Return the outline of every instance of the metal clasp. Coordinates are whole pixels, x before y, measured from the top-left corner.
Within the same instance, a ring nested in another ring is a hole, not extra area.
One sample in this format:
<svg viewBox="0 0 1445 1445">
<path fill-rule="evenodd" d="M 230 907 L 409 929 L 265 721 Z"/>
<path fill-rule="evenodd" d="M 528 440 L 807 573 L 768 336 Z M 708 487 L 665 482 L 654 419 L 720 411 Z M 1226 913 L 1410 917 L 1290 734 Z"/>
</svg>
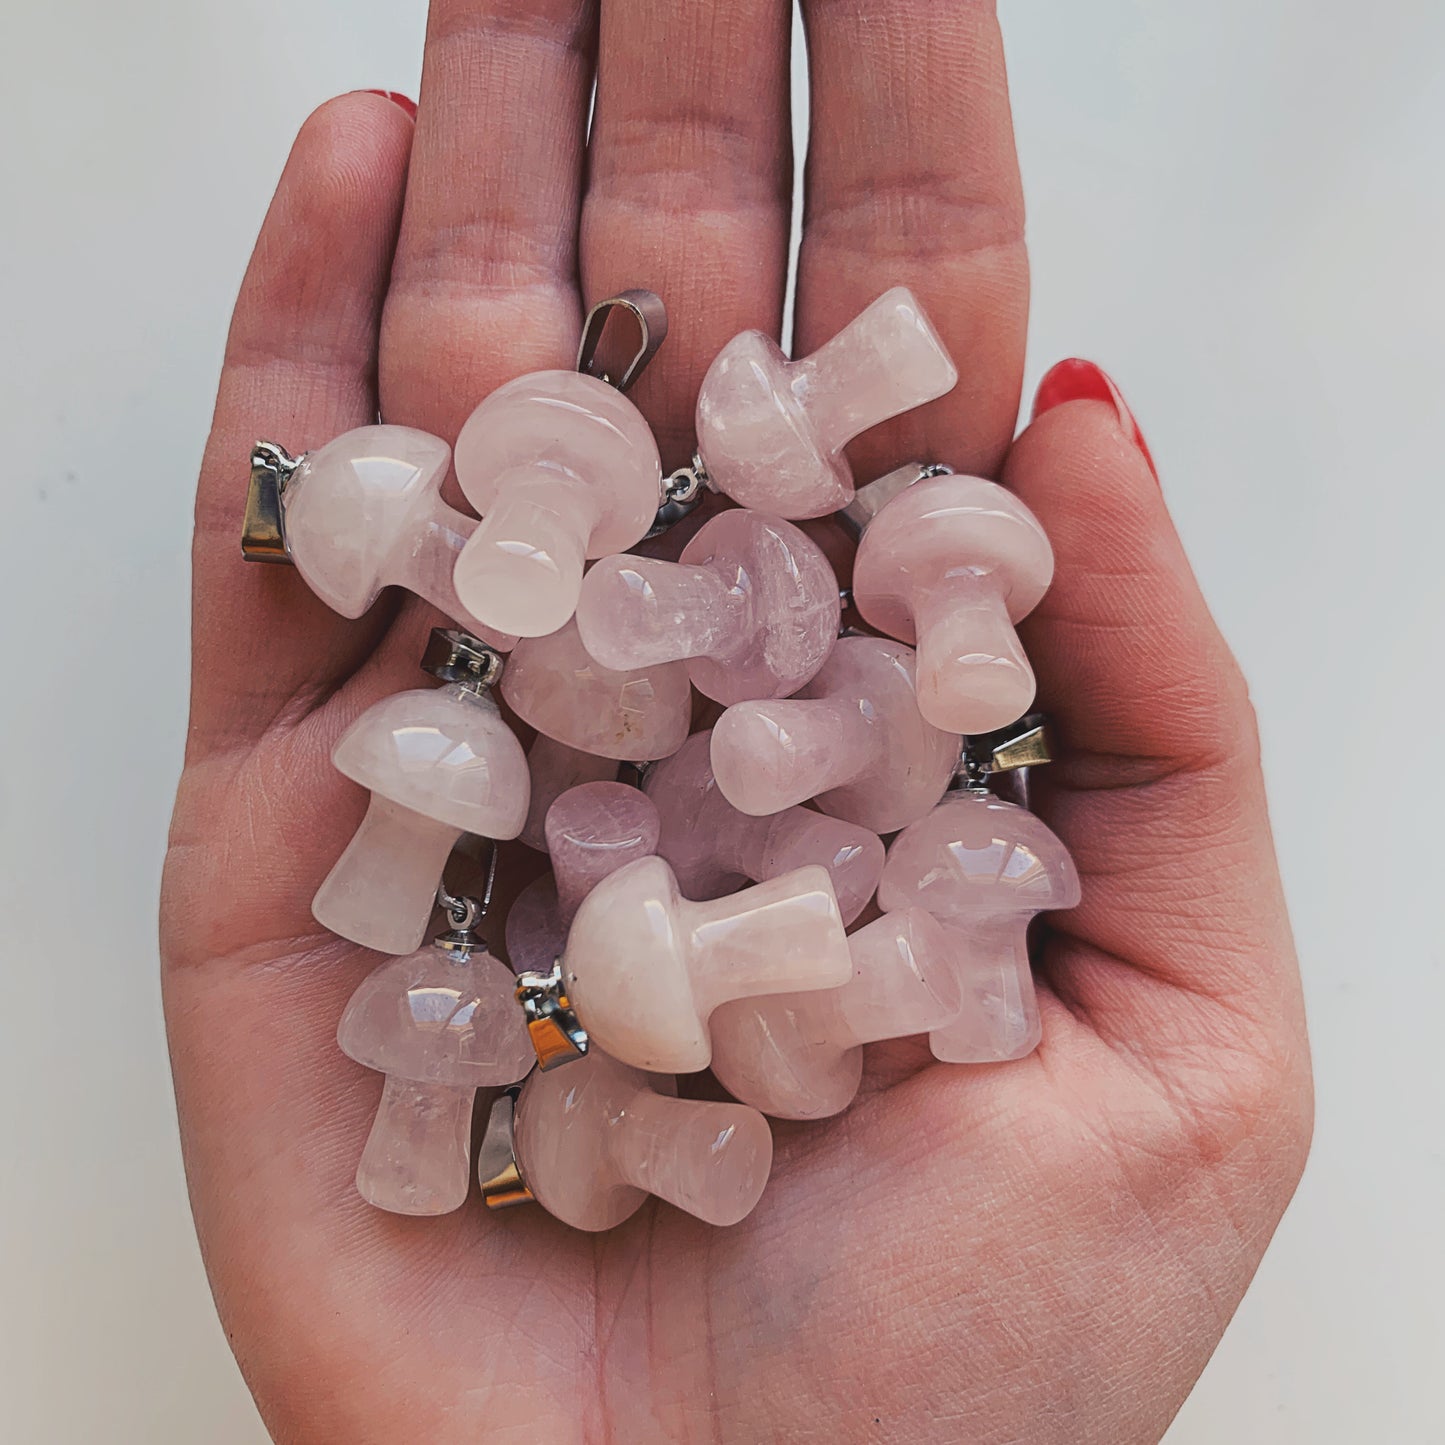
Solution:
<svg viewBox="0 0 1445 1445">
<path fill-rule="evenodd" d="M 515 1154 L 515 1110 L 521 1086 L 511 1086 L 493 1102 L 484 1134 L 478 1150 L 477 1169 L 483 1199 L 488 1209 L 499 1210 L 534 1201 L 534 1196 L 522 1176 Z"/>
<path fill-rule="evenodd" d="M 1005 773 L 1016 775 L 1020 803 L 1027 807 L 1029 770 L 1053 762 L 1055 754 L 1047 717 L 1041 713 L 1031 713 L 1009 726 L 986 734 L 966 736 L 962 741 L 960 760 L 953 784 L 955 789 L 980 793 L 989 792 L 988 781 L 992 776 Z"/>
<path fill-rule="evenodd" d="M 644 289 L 630 289 L 595 304 L 586 315 L 578 350 L 576 368 L 579 372 L 596 377 L 624 392 L 632 386 L 664 342 L 668 328 L 666 307 L 659 295 Z M 623 312 L 636 324 L 640 340 L 630 360 L 621 360 L 627 353 L 618 354 L 615 341 L 604 350 L 603 343 L 609 330 L 609 324 L 617 312 Z"/>
<path fill-rule="evenodd" d="M 542 1070 L 547 1071 L 585 1056 L 589 1047 L 589 1037 L 579 1021 L 564 988 L 560 959 L 549 973 L 525 972 L 518 974 L 515 996 L 523 1011 L 530 1039 Z"/>
<path fill-rule="evenodd" d="M 947 464 L 913 462 L 904 465 L 858 488 L 851 502 L 837 514 L 839 521 L 856 541 L 876 515 L 896 496 L 916 483 L 935 477 L 953 474 L 953 468 Z"/>
<path fill-rule="evenodd" d="M 278 444 L 262 440 L 254 445 L 250 460 L 250 476 L 243 519 L 242 555 L 248 561 L 287 563 L 291 561 L 286 543 L 282 494 L 292 476 L 305 460 L 304 456 L 294 457 Z"/>
<path fill-rule="evenodd" d="M 663 479 L 663 501 L 644 540 L 649 540 L 662 534 L 691 514 L 703 500 L 710 486 L 710 479 L 700 454 L 695 453 L 690 465 L 679 469 Z"/>
<path fill-rule="evenodd" d="M 492 688 L 501 678 L 505 663 L 504 655 L 471 634 L 459 629 L 437 628 L 432 630 L 420 665 L 422 670 L 444 682 L 456 684 L 480 695 Z"/>
</svg>

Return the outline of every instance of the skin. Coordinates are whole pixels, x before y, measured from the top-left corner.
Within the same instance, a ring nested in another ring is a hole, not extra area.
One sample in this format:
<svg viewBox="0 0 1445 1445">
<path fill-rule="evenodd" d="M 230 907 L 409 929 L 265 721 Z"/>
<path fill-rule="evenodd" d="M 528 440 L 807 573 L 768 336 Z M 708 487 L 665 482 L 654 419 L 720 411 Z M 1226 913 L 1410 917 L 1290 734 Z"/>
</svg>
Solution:
<svg viewBox="0 0 1445 1445">
<path fill-rule="evenodd" d="M 608 1236 L 577 1235 L 533 1209 L 409 1221 L 369 1209 L 352 1182 L 382 1083 L 336 1050 L 336 1019 L 375 958 L 320 931 L 308 902 L 360 818 L 366 799 L 327 762 L 337 735 L 370 702 L 410 685 L 432 615 L 416 601 L 389 598 L 358 623 L 330 614 L 289 570 L 243 565 L 237 544 L 245 459 L 257 435 L 303 450 L 382 414 L 452 439 L 475 402 L 512 375 L 571 363 L 585 298 L 644 284 L 671 301 L 672 337 L 634 394 L 674 466 L 691 450 L 690 411 L 707 360 L 738 329 L 781 325 L 790 188 L 786 3 L 772 0 L 609 0 L 601 16 L 583 0 L 433 0 L 418 123 L 384 98 L 356 93 L 323 105 L 299 134 L 238 301 L 196 508 L 192 718 L 161 904 L 165 1002 L 191 1201 L 220 1315 L 267 1424 L 278 1441 L 1150 1441 L 1159 1438 L 1213 1351 L 1296 1185 L 1308 1147 L 1312 1099 L 1298 973 L 1276 871 L 1248 692 L 1195 584 L 1151 469 L 1108 404 L 1080 400 L 1049 410 L 1012 444 L 1022 371 L 1028 276 L 1002 52 L 991 5 L 931 0 L 814 0 L 806 4 L 814 105 L 795 347 L 812 349 L 890 284 L 914 286 L 963 370 L 951 396 L 861 439 L 853 454 L 862 477 L 919 454 L 1002 479 L 1037 512 L 1057 551 L 1056 585 L 1022 632 L 1063 747 L 1035 802 L 1078 859 L 1085 901 L 1044 932 L 1038 965 L 1045 1038 L 1032 1058 L 986 1069 L 934 1065 L 916 1041 L 871 1050 L 866 1090 L 849 1114 L 823 1124 L 778 1127 L 775 1177 L 753 1217 L 723 1232 L 655 1204 Z M 584 119 L 594 66 L 600 91 L 590 149 Z"/>
</svg>

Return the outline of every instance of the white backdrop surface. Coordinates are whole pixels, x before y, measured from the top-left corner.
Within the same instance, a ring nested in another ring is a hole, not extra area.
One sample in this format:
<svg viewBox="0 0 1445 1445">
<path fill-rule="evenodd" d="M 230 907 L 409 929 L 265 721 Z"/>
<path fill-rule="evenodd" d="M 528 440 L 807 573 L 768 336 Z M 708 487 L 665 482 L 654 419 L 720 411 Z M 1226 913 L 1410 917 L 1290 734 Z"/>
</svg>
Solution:
<svg viewBox="0 0 1445 1445">
<path fill-rule="evenodd" d="M 1041 4 L 1004 3 L 1036 276 L 1029 383 L 1060 355 L 1091 355 L 1118 379 L 1146 430 L 1202 582 L 1250 675 L 1263 726 L 1277 834 L 1306 974 L 1318 1068 L 1319 1120 L 1311 1168 L 1251 1294 L 1170 1436 L 1170 1445 L 1423 1445 L 1445 1439 L 1445 1400 L 1434 1386 L 1445 1350 L 1445 1175 L 1438 1040 L 1445 1004 L 1438 912 L 1441 801 L 1432 725 L 1441 712 L 1441 350 L 1445 329 L 1445 10 L 1425 0 Z M 424 0 L 269 0 L 10 3 L 0 16 L 12 118 L 0 158 L 0 421 L 4 421 L 6 540 L 0 578 L 4 766 L 0 768 L 0 1142 L 0 1440 L 17 1445 L 256 1445 L 265 1437 L 214 1318 L 185 1202 L 159 1012 L 154 913 L 167 815 L 185 727 L 188 513 L 229 304 L 289 138 L 310 107 L 332 93 L 373 84 L 416 92 Z"/>
</svg>

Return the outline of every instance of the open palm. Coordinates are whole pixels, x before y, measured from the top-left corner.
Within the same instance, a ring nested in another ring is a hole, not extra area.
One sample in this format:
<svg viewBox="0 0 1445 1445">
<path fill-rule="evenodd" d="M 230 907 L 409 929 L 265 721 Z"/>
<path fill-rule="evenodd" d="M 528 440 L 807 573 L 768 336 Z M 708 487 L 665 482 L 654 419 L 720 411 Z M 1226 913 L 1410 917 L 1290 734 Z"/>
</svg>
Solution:
<svg viewBox="0 0 1445 1445">
<path fill-rule="evenodd" d="M 1033 507 L 1054 540 L 1058 581 L 1024 633 L 1063 751 L 1036 804 L 1077 858 L 1085 901 L 1054 921 L 1040 952 L 1043 1046 L 1027 1061 L 992 1067 L 937 1066 L 915 1042 L 873 1049 L 860 1101 L 832 1122 L 777 1126 L 774 1180 L 744 1224 L 719 1231 L 655 1203 L 608 1236 L 578 1235 L 535 1210 L 411 1220 L 369 1209 L 352 1182 L 382 1082 L 339 1054 L 334 1029 L 348 996 L 377 959 L 317 927 L 308 901 L 361 817 L 365 797 L 328 764 L 339 732 L 376 698 L 410 685 L 432 614 L 391 596 L 359 623 L 333 616 L 289 570 L 244 566 L 237 537 L 246 457 L 258 435 L 302 450 L 376 416 L 453 437 L 472 406 L 505 378 L 571 362 L 584 300 L 643 285 L 668 299 L 673 335 L 635 394 L 672 466 L 691 453 L 691 404 L 710 356 L 741 328 L 780 329 L 790 224 L 789 5 L 783 0 L 604 0 L 471 0 L 433 0 L 419 122 L 377 95 L 343 96 L 306 123 L 282 180 L 238 305 L 196 509 L 193 719 L 167 866 L 162 918 L 166 1008 L 196 1226 L 227 1333 L 271 1431 L 282 1441 L 1137 1441 L 1157 1439 L 1219 1339 L 1299 1175 L 1309 1135 L 1308 1064 L 1295 962 L 1276 876 L 1248 696 L 1190 574 L 1149 465 L 1111 405 L 1083 400 L 1048 410 L 1010 447 L 1019 398 L 1028 279 L 1001 48 L 990 5 L 919 0 L 806 0 L 814 106 L 795 339 L 807 351 L 896 282 L 916 290 L 962 368 L 952 395 L 863 439 L 853 451 L 861 476 L 919 456 L 1001 478 Z"/>
</svg>

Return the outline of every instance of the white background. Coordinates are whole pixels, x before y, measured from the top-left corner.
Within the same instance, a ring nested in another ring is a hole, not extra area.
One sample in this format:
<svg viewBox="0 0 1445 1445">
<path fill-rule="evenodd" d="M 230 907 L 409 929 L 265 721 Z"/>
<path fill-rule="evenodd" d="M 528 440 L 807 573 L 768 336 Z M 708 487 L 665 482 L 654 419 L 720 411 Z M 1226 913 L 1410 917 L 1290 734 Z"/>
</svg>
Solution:
<svg viewBox="0 0 1445 1445">
<path fill-rule="evenodd" d="M 1445 309 L 1445 9 L 1426 0 L 1213 0 L 1207 5 L 1097 1 L 1004 6 L 1037 277 L 1029 381 L 1060 355 L 1092 355 L 1113 371 L 1142 421 L 1203 583 L 1252 680 L 1263 725 L 1278 838 L 1307 979 L 1319 1075 L 1318 1141 L 1305 1183 L 1237 1320 L 1170 1437 L 1171 1445 L 1407 1445 L 1445 1440 L 1442 1206 L 1445 1196 L 1439 1041 L 1445 1006 L 1440 917 L 1441 419 Z M 185 721 L 188 509 L 228 310 L 254 231 L 292 134 L 309 107 L 334 92 L 376 84 L 416 92 L 423 0 L 164 0 L 7 4 L 0 15 L 8 115 L 0 181 L 0 421 L 6 441 L 0 587 L 4 762 L 0 767 L 0 1439 L 10 1445 L 252 1445 L 265 1439 L 212 1312 L 184 1199 L 159 1011 L 153 919 L 163 840 Z"/>
</svg>

